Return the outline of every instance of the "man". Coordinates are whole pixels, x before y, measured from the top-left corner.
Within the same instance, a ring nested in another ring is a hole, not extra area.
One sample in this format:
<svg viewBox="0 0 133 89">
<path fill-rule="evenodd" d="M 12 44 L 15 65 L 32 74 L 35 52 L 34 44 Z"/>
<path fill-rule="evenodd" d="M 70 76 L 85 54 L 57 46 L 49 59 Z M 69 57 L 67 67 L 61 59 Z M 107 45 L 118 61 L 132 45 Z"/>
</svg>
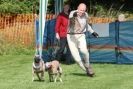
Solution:
<svg viewBox="0 0 133 89">
<path fill-rule="evenodd" d="M 119 16 L 118 14 L 118 21 L 122 22 L 120 21 L 126 21 L 125 16 L 124 14 L 120 14 Z"/>
<path fill-rule="evenodd" d="M 89 60 L 89 54 L 87 49 L 87 45 L 85 36 L 85 32 L 88 31 L 91 33 L 92 33 L 93 36 L 98 37 L 98 34 L 92 30 L 92 29 L 88 24 L 87 19 L 88 21 L 88 14 L 84 11 L 86 11 L 86 5 L 84 3 L 80 3 L 77 9 L 78 10 L 71 11 L 69 16 L 70 20 L 68 32 L 67 37 L 68 44 L 72 55 L 74 59 L 81 68 L 85 71 L 86 71 L 87 75 L 91 77 L 93 77 L 94 73 L 90 65 Z M 76 19 L 74 20 L 76 21 L 71 21 L 72 18 Z M 76 25 L 72 26 L 73 24 L 72 22 L 76 23 L 74 24 Z M 81 54 L 82 56 L 82 57 L 80 56 Z"/>
<path fill-rule="evenodd" d="M 69 4 L 65 4 L 63 8 L 63 10 L 58 16 L 56 20 L 55 33 L 56 31 L 56 37 L 59 41 L 59 45 L 60 47 L 58 51 L 57 50 L 56 58 L 59 60 L 61 60 L 63 53 L 65 49 L 65 47 L 68 47 L 67 40 L 67 30 L 69 18 L 70 8 Z M 70 49 L 66 50 L 69 51 L 69 50 Z"/>
</svg>

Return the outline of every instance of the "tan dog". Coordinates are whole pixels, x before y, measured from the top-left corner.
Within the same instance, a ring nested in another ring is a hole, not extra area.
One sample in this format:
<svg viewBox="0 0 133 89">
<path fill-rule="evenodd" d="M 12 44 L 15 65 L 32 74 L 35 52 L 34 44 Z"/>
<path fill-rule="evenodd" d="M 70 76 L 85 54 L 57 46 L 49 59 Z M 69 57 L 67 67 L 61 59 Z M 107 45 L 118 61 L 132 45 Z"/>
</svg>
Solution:
<svg viewBox="0 0 133 89">
<path fill-rule="evenodd" d="M 57 80 L 58 77 L 59 79 L 59 81 L 62 82 L 61 76 L 62 74 L 62 67 L 61 69 L 59 61 L 55 60 L 54 60 L 50 62 L 47 62 L 45 65 L 49 75 L 49 78 L 50 82 L 56 82 Z"/>
<path fill-rule="evenodd" d="M 35 79 L 35 73 L 40 81 L 43 80 L 44 80 L 44 74 L 45 68 L 44 61 L 39 57 L 41 56 L 35 56 L 34 59 L 32 66 L 32 81 L 36 80 Z"/>
</svg>

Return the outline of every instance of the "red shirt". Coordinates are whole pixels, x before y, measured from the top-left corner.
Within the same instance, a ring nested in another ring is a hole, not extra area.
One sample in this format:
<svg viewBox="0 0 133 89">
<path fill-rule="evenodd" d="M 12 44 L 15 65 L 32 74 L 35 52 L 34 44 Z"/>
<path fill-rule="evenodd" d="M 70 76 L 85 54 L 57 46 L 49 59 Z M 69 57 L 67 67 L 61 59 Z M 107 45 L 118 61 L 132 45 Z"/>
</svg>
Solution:
<svg viewBox="0 0 133 89">
<path fill-rule="evenodd" d="M 67 14 L 66 16 L 66 14 L 62 12 L 62 13 L 59 14 L 56 20 L 55 32 L 59 34 L 60 37 L 66 37 L 67 35 L 68 21 L 69 19 Z"/>
</svg>

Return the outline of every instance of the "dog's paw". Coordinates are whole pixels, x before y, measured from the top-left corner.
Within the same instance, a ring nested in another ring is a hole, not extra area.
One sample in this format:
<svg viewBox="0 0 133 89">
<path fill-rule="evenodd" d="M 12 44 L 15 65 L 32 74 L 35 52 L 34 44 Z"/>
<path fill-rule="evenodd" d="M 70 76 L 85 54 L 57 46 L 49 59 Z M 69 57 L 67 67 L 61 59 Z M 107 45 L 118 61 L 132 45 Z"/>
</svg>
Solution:
<svg viewBox="0 0 133 89">
<path fill-rule="evenodd" d="M 41 78 L 41 81 L 45 81 L 44 78 Z"/>
<path fill-rule="evenodd" d="M 60 77 L 60 81 L 62 84 L 62 79 Z"/>
<path fill-rule="evenodd" d="M 32 82 L 36 79 L 32 78 Z"/>
<path fill-rule="evenodd" d="M 54 83 L 58 82 L 57 81 L 57 79 L 54 79 Z"/>
</svg>

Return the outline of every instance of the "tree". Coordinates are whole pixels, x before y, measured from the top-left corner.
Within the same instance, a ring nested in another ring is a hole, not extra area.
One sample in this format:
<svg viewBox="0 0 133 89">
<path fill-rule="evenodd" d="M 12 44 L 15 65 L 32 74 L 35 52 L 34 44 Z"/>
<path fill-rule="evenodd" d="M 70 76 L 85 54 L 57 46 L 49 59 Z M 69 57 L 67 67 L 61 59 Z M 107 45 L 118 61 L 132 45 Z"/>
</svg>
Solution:
<svg viewBox="0 0 133 89">
<path fill-rule="evenodd" d="M 0 6 L 1 10 L 0 8 L 0 14 L 17 14 L 20 13 L 18 14 L 25 13 L 31 13 L 35 10 L 40 10 L 38 9 L 39 7 L 39 0 L 0 0 Z"/>
</svg>

